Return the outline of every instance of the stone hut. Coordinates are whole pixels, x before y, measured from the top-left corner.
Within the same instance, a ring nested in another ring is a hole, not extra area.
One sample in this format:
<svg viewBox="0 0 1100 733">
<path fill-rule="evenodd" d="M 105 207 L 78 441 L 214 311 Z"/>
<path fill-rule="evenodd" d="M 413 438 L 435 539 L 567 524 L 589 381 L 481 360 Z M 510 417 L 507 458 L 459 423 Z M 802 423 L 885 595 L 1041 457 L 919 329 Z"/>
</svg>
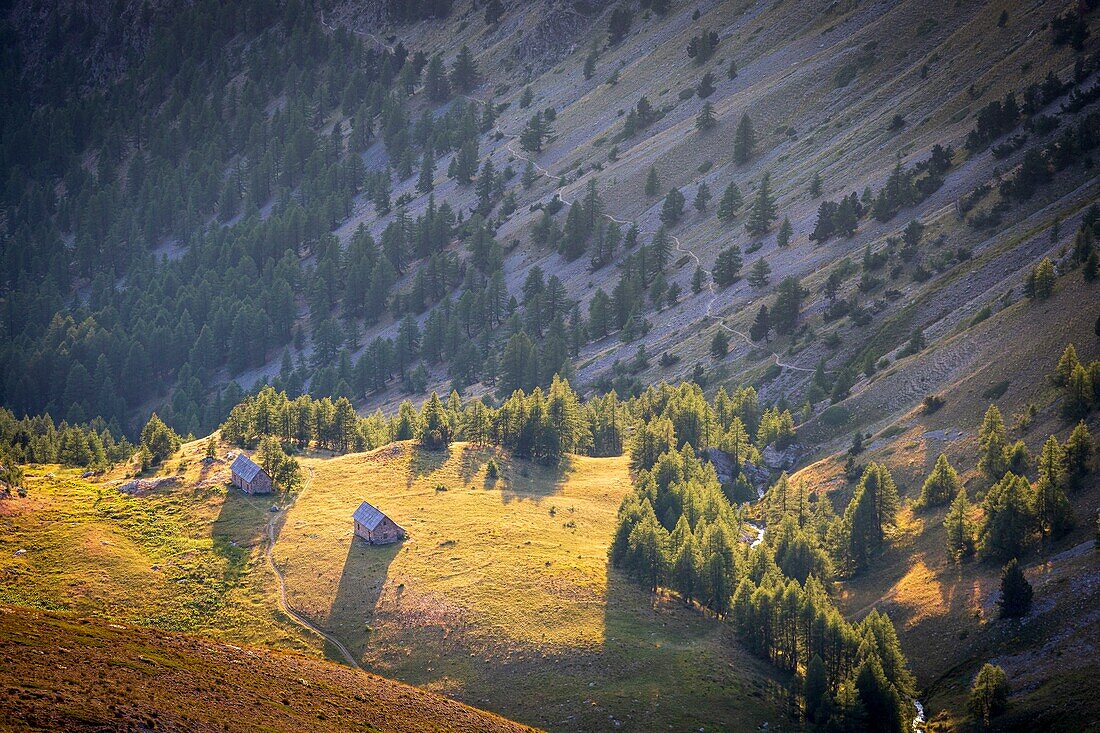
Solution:
<svg viewBox="0 0 1100 733">
<path fill-rule="evenodd" d="M 271 493 L 274 489 L 271 477 L 257 464 L 241 452 L 231 464 L 231 477 L 232 483 L 246 493 L 251 494 L 264 494 Z"/>
<path fill-rule="evenodd" d="M 388 544 L 405 539 L 406 531 L 378 509 L 364 501 L 353 514 L 354 531 L 355 535 L 364 539 L 370 544 Z"/>
</svg>

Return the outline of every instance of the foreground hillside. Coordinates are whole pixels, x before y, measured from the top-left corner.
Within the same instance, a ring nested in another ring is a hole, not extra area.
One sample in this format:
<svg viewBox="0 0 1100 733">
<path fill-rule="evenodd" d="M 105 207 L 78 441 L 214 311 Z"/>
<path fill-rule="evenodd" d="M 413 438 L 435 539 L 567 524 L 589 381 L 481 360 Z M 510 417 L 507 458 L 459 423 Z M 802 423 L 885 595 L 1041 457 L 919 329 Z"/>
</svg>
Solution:
<svg viewBox="0 0 1100 733">
<path fill-rule="evenodd" d="M 366 453 L 303 462 L 312 477 L 286 518 L 273 557 L 286 573 L 288 602 L 345 643 L 368 668 L 552 730 L 755 729 L 764 722 L 779 723 L 772 698 L 779 690 L 765 666 L 738 647 L 729 628 L 674 599 L 655 598 L 609 565 L 607 552 L 621 499 L 632 489 L 627 458 L 569 456 L 553 469 L 510 458 L 499 450 L 455 442 L 445 451 L 425 451 L 406 441 Z M 370 546 L 352 536 L 351 512 L 366 499 L 407 529 L 409 539 L 398 545 Z M 489 460 L 498 467 L 499 478 L 487 476 Z"/>
<path fill-rule="evenodd" d="M 9 606 L 0 606 L 0 682 L 5 688 L 4 716 L 0 717 L 0 731 L 86 731 L 119 730 L 232 731 L 356 731 L 410 733 L 415 731 L 504 733 L 531 729 L 439 696 L 369 674 L 298 655 L 237 647 L 213 640 Z"/>
</svg>

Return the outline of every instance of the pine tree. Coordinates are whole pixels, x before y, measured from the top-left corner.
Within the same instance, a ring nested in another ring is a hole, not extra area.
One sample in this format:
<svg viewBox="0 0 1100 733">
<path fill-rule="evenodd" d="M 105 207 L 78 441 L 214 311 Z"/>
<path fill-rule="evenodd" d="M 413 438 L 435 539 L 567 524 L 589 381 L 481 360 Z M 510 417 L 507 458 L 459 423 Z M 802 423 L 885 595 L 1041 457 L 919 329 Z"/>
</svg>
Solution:
<svg viewBox="0 0 1100 733">
<path fill-rule="evenodd" d="M 524 189 L 530 189 L 536 181 L 538 176 L 537 171 L 532 161 L 528 160 L 525 166 L 521 181 L 522 185 Z"/>
<path fill-rule="evenodd" d="M 1007 708 L 1007 701 L 1010 690 L 1006 675 L 1000 667 L 987 663 L 980 670 L 973 683 L 969 694 L 968 708 L 981 730 L 990 730 L 993 718 L 1003 713 Z"/>
<path fill-rule="evenodd" d="M 777 247 L 784 248 L 789 245 L 793 232 L 793 228 L 789 219 L 790 218 L 785 217 L 780 227 L 777 237 Z"/>
<path fill-rule="evenodd" d="M 429 98 L 435 102 L 445 102 L 450 96 L 450 85 L 446 73 L 441 55 L 437 53 L 430 58 L 427 68 L 425 79 L 425 89 Z"/>
<path fill-rule="evenodd" d="M 446 447 L 451 442 L 452 427 L 445 409 L 437 393 L 433 391 L 423 407 L 420 419 L 420 443 L 423 447 L 434 450 Z"/>
<path fill-rule="evenodd" d="M 956 562 L 973 553 L 975 540 L 975 528 L 969 517 L 970 506 L 965 486 L 960 486 L 944 521 L 947 550 L 949 556 Z"/>
<path fill-rule="evenodd" d="M 423 156 L 417 185 L 417 189 L 422 195 L 431 192 L 434 187 L 433 179 L 434 177 L 434 159 L 430 150 L 425 150 Z"/>
<path fill-rule="evenodd" d="M 1092 437 L 1084 421 L 1080 421 L 1075 427 L 1063 447 L 1066 483 L 1070 490 L 1077 490 L 1083 486 L 1085 478 L 1092 470 L 1093 457 L 1095 452 Z"/>
<path fill-rule="evenodd" d="M 545 120 L 542 112 L 536 112 L 529 120 L 526 126 L 520 135 L 520 143 L 524 150 L 531 152 L 541 152 L 543 143 L 549 134 L 549 126 L 547 121 Z"/>
<path fill-rule="evenodd" d="M 717 216 L 719 220 L 727 222 L 733 220 L 737 215 L 743 203 L 742 195 L 739 189 L 735 183 L 731 182 L 724 191 L 719 201 L 717 212 Z"/>
<path fill-rule="evenodd" d="M 465 93 L 472 91 L 479 83 L 480 77 L 471 52 L 467 45 L 463 45 L 460 50 L 452 66 L 451 79 L 453 86 Z"/>
<path fill-rule="evenodd" d="M 991 480 L 995 481 L 1003 477 L 1008 467 L 1008 446 L 1005 428 L 1000 410 L 992 403 L 985 414 L 979 433 L 979 455 L 978 468 Z"/>
<path fill-rule="evenodd" d="M 673 187 L 666 196 L 660 216 L 661 221 L 668 226 L 672 226 L 676 224 L 682 216 L 685 202 L 685 198 L 678 188 Z"/>
<path fill-rule="evenodd" d="M 769 313 L 766 305 L 761 304 L 755 317 L 753 324 L 751 325 L 749 335 L 752 340 L 757 341 L 763 339 L 766 343 L 768 340 L 768 334 L 770 330 Z"/>
<path fill-rule="evenodd" d="M 1065 455 L 1062 447 L 1054 436 L 1050 436 L 1043 446 L 1040 455 L 1038 469 L 1039 476 L 1034 488 L 1034 509 L 1040 531 L 1045 535 L 1057 538 L 1066 533 L 1073 525 L 1073 516 L 1072 509 L 1064 491 L 1065 477 Z"/>
<path fill-rule="evenodd" d="M 765 259 L 762 257 L 757 259 L 750 271 L 748 278 L 748 283 L 754 287 L 765 287 L 769 282 L 771 270 L 770 266 Z"/>
<path fill-rule="evenodd" d="M 771 318 L 776 331 L 783 334 L 792 333 L 797 325 L 803 299 L 807 294 L 797 278 L 790 276 L 781 281 L 777 289 L 777 295 L 771 311 Z"/>
<path fill-rule="evenodd" d="M 712 339 L 710 351 L 713 358 L 718 359 L 725 357 L 728 352 L 729 346 L 729 337 L 723 328 L 719 328 Z"/>
<path fill-rule="evenodd" d="M 947 456 L 941 453 L 931 473 L 923 484 L 918 502 L 920 506 L 927 507 L 943 505 L 957 495 L 961 485 L 957 473 L 948 461 Z"/>
<path fill-rule="evenodd" d="M 703 292 L 703 289 L 706 284 L 706 274 L 700 266 L 696 266 L 691 278 L 691 292 L 697 295 Z"/>
<path fill-rule="evenodd" d="M 735 133 L 735 138 L 733 156 L 735 163 L 742 165 L 751 160 L 753 154 L 755 143 L 755 135 L 752 122 L 747 113 L 744 113 L 740 120 Z"/>
<path fill-rule="evenodd" d="M 741 252 L 739 246 L 733 245 L 720 251 L 717 257 L 712 275 L 716 285 L 724 288 L 740 279 L 740 270 L 742 266 Z"/>
<path fill-rule="evenodd" d="M 767 232 L 777 217 L 777 211 L 775 201 L 771 192 L 770 181 L 770 173 L 765 173 L 760 183 L 755 200 L 746 225 L 747 231 L 751 234 L 759 236 Z"/>
<path fill-rule="evenodd" d="M 1055 370 L 1054 380 L 1056 385 L 1065 387 L 1069 383 L 1074 371 L 1080 364 L 1075 347 L 1071 342 L 1065 348 L 1060 358 Z"/>
<path fill-rule="evenodd" d="M 872 461 L 865 469 L 851 501 L 844 514 L 843 523 L 846 539 L 845 556 L 851 570 L 857 572 L 868 566 L 872 556 L 883 548 L 886 527 L 894 524 L 898 505 L 897 489 L 887 469 Z"/>
<path fill-rule="evenodd" d="M 660 189 L 660 184 L 658 174 L 655 167 L 650 167 L 645 184 L 644 192 L 646 196 L 654 196 L 658 194 Z"/>
<path fill-rule="evenodd" d="M 717 126 L 717 119 L 714 113 L 713 104 L 707 100 L 702 107 L 695 121 L 695 126 L 698 131 L 702 132 L 706 132 L 713 129 Z"/>
<path fill-rule="evenodd" d="M 984 500 L 985 518 L 979 533 L 978 548 L 983 557 L 992 557 L 1004 560 L 1020 556 L 1026 547 L 1034 524 L 1034 517 L 1031 504 L 1030 487 L 1026 479 L 1007 472 L 1002 479 L 991 487 Z"/>
<path fill-rule="evenodd" d="M 815 653 L 808 664 L 803 685 L 803 710 L 806 720 L 812 723 L 825 722 L 818 717 L 823 718 L 829 694 L 829 687 L 826 668 L 820 656 Z"/>
<path fill-rule="evenodd" d="M 1053 292 L 1056 275 L 1053 263 L 1049 258 L 1045 257 L 1030 272 L 1025 285 L 1025 292 L 1031 299 L 1047 299 Z"/>
<path fill-rule="evenodd" d="M 595 73 L 596 67 L 596 63 L 598 59 L 598 51 L 596 46 L 594 45 L 585 59 L 583 70 L 584 80 L 591 80 Z"/>
<path fill-rule="evenodd" d="M 1001 594 L 998 604 L 1001 618 L 1017 618 L 1026 616 L 1030 609 L 1033 595 L 1033 590 L 1019 565 L 1017 559 L 1013 558 L 1002 569 L 1000 588 Z"/>
<path fill-rule="evenodd" d="M 705 212 L 708 204 L 711 198 L 710 190 L 706 182 L 702 180 L 697 188 L 693 203 L 695 209 L 700 212 Z"/>
</svg>

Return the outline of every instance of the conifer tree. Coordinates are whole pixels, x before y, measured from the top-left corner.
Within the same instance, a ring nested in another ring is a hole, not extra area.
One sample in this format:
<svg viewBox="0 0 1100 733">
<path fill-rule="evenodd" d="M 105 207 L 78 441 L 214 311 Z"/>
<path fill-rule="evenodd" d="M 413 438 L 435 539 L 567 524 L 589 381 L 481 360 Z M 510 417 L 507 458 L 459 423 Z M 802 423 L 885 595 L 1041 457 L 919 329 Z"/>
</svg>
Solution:
<svg viewBox="0 0 1100 733">
<path fill-rule="evenodd" d="M 733 220 L 737 215 L 743 204 L 743 200 L 741 192 L 735 183 L 731 182 L 724 191 L 719 201 L 717 212 L 719 220 L 727 222 Z"/>
<path fill-rule="evenodd" d="M 450 84 L 448 80 L 441 55 L 437 53 L 432 56 L 427 67 L 425 79 L 425 89 L 429 98 L 437 103 L 446 101 L 450 96 Z"/>
<path fill-rule="evenodd" d="M 724 288 L 740 279 L 740 270 L 742 266 L 742 260 L 740 247 L 733 245 L 720 251 L 717 257 L 712 275 L 716 285 Z"/>
<path fill-rule="evenodd" d="M 750 338 L 755 341 L 763 340 L 767 343 L 770 326 L 769 312 L 766 305 L 762 304 L 758 310 L 753 323 L 750 328 Z"/>
<path fill-rule="evenodd" d="M 922 506 L 927 507 L 943 505 L 956 496 L 961 485 L 957 473 L 948 461 L 947 456 L 941 452 L 932 471 L 923 484 L 918 502 Z"/>
<path fill-rule="evenodd" d="M 984 500 L 985 518 L 979 533 L 978 549 L 982 556 L 1005 560 L 1020 556 L 1026 548 L 1034 523 L 1030 487 L 1026 479 L 1007 472 L 1002 479 L 991 487 Z"/>
<path fill-rule="evenodd" d="M 658 173 L 655 167 L 650 167 L 645 184 L 644 192 L 646 196 L 654 196 L 658 194 L 660 185 Z"/>
<path fill-rule="evenodd" d="M 700 212 L 705 212 L 711 198 L 710 188 L 704 180 L 698 185 L 693 204 L 695 209 Z"/>
<path fill-rule="evenodd" d="M 719 328 L 712 339 L 710 350 L 713 358 L 718 359 L 725 357 L 728 352 L 729 346 L 729 337 L 723 328 Z"/>
<path fill-rule="evenodd" d="M 822 179 L 819 171 L 815 171 L 811 180 L 809 191 L 810 198 L 816 198 L 821 195 L 822 187 Z"/>
<path fill-rule="evenodd" d="M 665 224 L 671 226 L 675 225 L 682 216 L 685 199 L 683 195 L 678 188 L 672 187 L 666 196 L 660 216 L 661 221 Z"/>
<path fill-rule="evenodd" d="M 978 467 L 990 479 L 995 481 L 1003 477 L 1008 468 L 1008 446 L 1006 433 L 1001 412 L 995 405 L 991 404 L 985 414 L 979 433 L 979 456 Z"/>
<path fill-rule="evenodd" d="M 1053 263 L 1048 257 L 1044 257 L 1039 264 L 1032 268 L 1025 283 L 1025 292 L 1031 299 L 1047 299 L 1053 292 L 1056 275 Z"/>
<path fill-rule="evenodd" d="M 451 79 L 453 86 L 464 93 L 468 93 L 476 87 L 480 80 L 479 73 L 471 52 L 467 45 L 463 45 L 460 50 L 452 66 Z"/>
<path fill-rule="evenodd" d="M 714 75 L 711 71 L 707 71 L 701 79 L 697 87 L 696 92 L 700 98 L 705 99 L 714 93 L 715 89 L 714 82 Z M 706 109 L 708 105 L 704 105 L 704 109 Z"/>
<path fill-rule="evenodd" d="M 1043 445 L 1039 460 L 1038 470 L 1039 476 L 1034 488 L 1034 509 L 1039 528 L 1044 535 L 1059 538 L 1073 526 L 1073 516 L 1072 509 L 1064 491 L 1065 478 L 1065 454 L 1057 439 L 1052 434 Z"/>
<path fill-rule="evenodd" d="M 749 284 L 755 287 L 763 287 L 768 284 L 771 272 L 771 268 L 766 260 L 762 257 L 757 259 L 750 271 L 748 277 Z"/>
<path fill-rule="evenodd" d="M 1056 385 L 1065 387 L 1064 386 L 1068 385 L 1074 371 L 1080 364 L 1075 347 L 1071 342 L 1065 348 L 1060 358 L 1055 370 L 1054 380 Z"/>
<path fill-rule="evenodd" d="M 826 669 L 824 663 L 819 655 L 815 653 L 808 664 L 803 685 L 803 710 L 806 720 L 812 723 L 825 722 L 818 717 L 823 717 L 829 693 L 829 688 Z"/>
<path fill-rule="evenodd" d="M 1085 478 L 1092 470 L 1092 466 L 1095 450 L 1091 434 L 1084 421 L 1080 421 L 1075 427 L 1063 447 L 1066 483 L 1070 490 L 1077 490 L 1083 486 Z"/>
<path fill-rule="evenodd" d="M 1000 588 L 1001 594 L 998 604 L 1001 618 L 1017 618 L 1026 616 L 1030 609 L 1033 595 L 1033 590 L 1023 573 L 1016 558 L 1012 558 L 1002 569 Z"/>
<path fill-rule="evenodd" d="M 971 714 L 981 730 L 989 730 L 992 726 L 993 718 L 1004 712 L 1007 708 L 1007 700 L 1010 690 L 1006 675 L 1000 667 L 987 663 L 980 670 L 973 683 L 969 694 L 968 705 Z"/>
<path fill-rule="evenodd" d="M 760 236 L 767 232 L 777 217 L 777 209 L 770 185 L 770 173 L 765 173 L 760 183 L 746 226 L 747 231 L 753 235 Z"/>
<path fill-rule="evenodd" d="M 867 567 L 872 556 L 881 550 L 884 542 L 886 527 L 894 524 L 898 505 L 897 489 L 887 469 L 872 461 L 865 469 L 851 501 L 844 514 L 843 521 L 846 538 L 845 557 L 851 571 L 857 572 Z"/>
<path fill-rule="evenodd" d="M 424 151 L 417 185 L 417 189 L 420 193 L 425 194 L 431 192 L 434 187 L 433 179 L 434 177 L 434 159 L 429 149 Z"/>
<path fill-rule="evenodd" d="M 792 333 L 797 325 L 803 299 L 807 293 L 795 276 L 789 276 L 780 282 L 771 312 L 771 319 L 776 331 L 783 334 Z"/>
<path fill-rule="evenodd" d="M 700 294 L 705 286 L 705 279 L 706 275 L 701 266 L 697 266 L 693 274 L 691 284 L 693 293 Z"/>
<path fill-rule="evenodd" d="M 777 247 L 784 248 L 789 245 L 793 233 L 793 229 L 789 218 L 785 217 L 784 218 L 777 235 Z"/>
<path fill-rule="evenodd" d="M 965 486 L 960 486 L 952 503 L 944 522 L 948 555 L 957 563 L 974 552 L 975 532 L 973 524 L 969 517 L 970 506 Z"/>
<path fill-rule="evenodd" d="M 596 63 L 598 59 L 598 48 L 594 45 L 591 49 L 585 60 L 583 70 L 583 75 L 585 80 L 591 80 L 595 73 L 596 67 Z"/>
<path fill-rule="evenodd" d="M 445 409 L 437 393 L 433 391 L 424 405 L 420 419 L 420 444 L 426 448 L 434 450 L 446 447 L 450 443 L 452 430 L 451 424 Z"/>
</svg>

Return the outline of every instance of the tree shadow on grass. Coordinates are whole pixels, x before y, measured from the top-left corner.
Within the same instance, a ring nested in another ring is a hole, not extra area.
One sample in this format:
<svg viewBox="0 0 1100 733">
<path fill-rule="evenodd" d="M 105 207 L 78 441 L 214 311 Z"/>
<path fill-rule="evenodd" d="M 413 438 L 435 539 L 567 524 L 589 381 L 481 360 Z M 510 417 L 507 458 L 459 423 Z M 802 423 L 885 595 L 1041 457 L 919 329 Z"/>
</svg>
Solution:
<svg viewBox="0 0 1100 733">
<path fill-rule="evenodd" d="M 410 460 L 407 484 L 410 488 L 417 478 L 429 476 L 439 470 L 450 459 L 452 449 L 450 444 L 438 450 L 429 450 L 413 444 L 411 448 L 412 454 Z"/>
<path fill-rule="evenodd" d="M 500 488 L 503 502 L 507 503 L 514 500 L 531 500 L 536 503 L 561 491 L 567 475 L 572 471 L 572 456 L 563 456 L 559 462 L 549 465 L 545 465 L 522 459 L 513 459 L 502 465 L 501 475 L 494 484 L 486 479 L 486 488 Z"/>
<path fill-rule="evenodd" d="M 361 660 L 370 641 L 370 626 L 373 621 L 390 565 L 405 544 L 401 542 L 385 545 L 371 545 L 359 537 L 351 536 L 337 589 L 324 626 L 325 630 L 339 638 L 357 659 Z M 337 661 L 343 661 L 342 655 L 333 645 L 325 643 L 325 656 Z"/>
<path fill-rule="evenodd" d="M 224 498 L 218 515 L 211 527 L 212 550 L 227 562 L 222 579 L 226 586 L 235 585 L 249 564 L 254 549 L 263 543 L 270 514 L 270 506 L 278 500 L 274 495 L 270 497 L 249 497 L 231 486 Z"/>
</svg>

